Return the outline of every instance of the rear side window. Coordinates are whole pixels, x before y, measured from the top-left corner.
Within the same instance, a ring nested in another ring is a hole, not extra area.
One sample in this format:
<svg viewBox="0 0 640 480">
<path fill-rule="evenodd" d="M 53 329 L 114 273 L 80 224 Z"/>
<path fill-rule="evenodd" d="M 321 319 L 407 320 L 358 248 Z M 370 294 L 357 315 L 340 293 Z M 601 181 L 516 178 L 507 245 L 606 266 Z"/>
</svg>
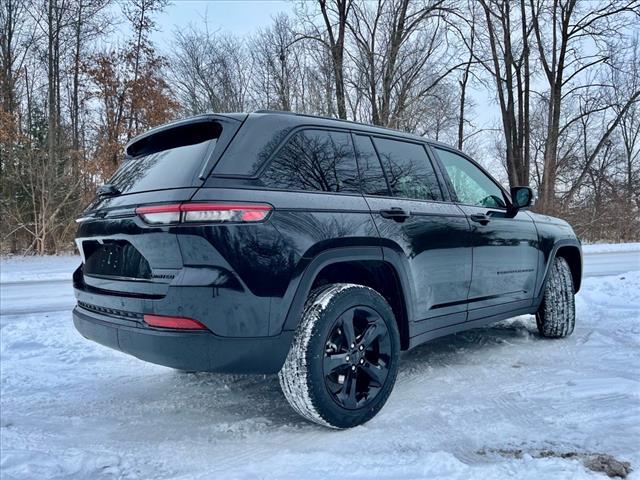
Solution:
<svg viewBox="0 0 640 480">
<path fill-rule="evenodd" d="M 394 196 L 422 200 L 442 200 L 442 196 L 434 169 L 424 147 L 419 144 L 380 138 L 375 138 L 374 143 L 386 174 L 391 189 Z"/>
<path fill-rule="evenodd" d="M 390 195 L 387 183 L 378 157 L 370 137 L 361 135 L 354 135 L 354 143 L 356 148 L 358 164 L 362 181 L 362 189 L 364 194 L 386 196 Z"/>
<path fill-rule="evenodd" d="M 267 166 L 261 177 L 262 181 L 266 186 L 277 189 L 353 193 L 359 193 L 357 168 L 350 133 L 323 130 L 307 129 L 295 133 L 275 155 Z"/>
<path fill-rule="evenodd" d="M 184 125 L 162 131 L 144 138 L 130 146 L 127 150 L 127 156 L 119 168 L 107 183 L 114 185 L 122 194 L 173 188 L 189 187 L 194 185 L 194 180 L 200 172 L 208 155 L 212 152 L 222 131 L 221 125 L 211 121 Z"/>
</svg>

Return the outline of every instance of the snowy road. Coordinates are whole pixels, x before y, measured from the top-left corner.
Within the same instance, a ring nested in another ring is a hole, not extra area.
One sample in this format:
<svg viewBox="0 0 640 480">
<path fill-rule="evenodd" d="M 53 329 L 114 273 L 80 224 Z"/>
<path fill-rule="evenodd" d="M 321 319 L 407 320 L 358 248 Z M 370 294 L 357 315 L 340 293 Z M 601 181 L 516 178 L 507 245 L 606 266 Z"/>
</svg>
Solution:
<svg viewBox="0 0 640 480">
<path fill-rule="evenodd" d="M 78 262 L 75 257 L 3 260 L 0 293 L 0 378 L 1 382 L 0 429 L 2 479 L 23 478 L 313 478 L 339 475 L 346 478 L 604 478 L 583 466 L 596 454 L 606 454 L 631 463 L 633 479 L 640 476 L 640 248 L 586 249 L 584 285 L 577 299 L 577 328 L 572 337 L 554 342 L 538 337 L 532 317 L 525 316 L 494 326 L 440 339 L 404 354 L 397 386 L 382 412 L 367 425 L 343 432 L 330 431 L 302 421 L 287 405 L 274 378 L 203 374 L 184 374 L 143 362 L 84 340 L 73 328 L 69 312 L 74 302 L 69 281 L 64 279 Z"/>
<path fill-rule="evenodd" d="M 71 281 L 67 279 L 50 281 L 38 280 L 27 282 L 23 281 L 14 283 L 0 284 L 0 302 L 2 315 L 9 315 L 30 314 L 52 312 L 72 309 L 75 302 Z"/>
<path fill-rule="evenodd" d="M 640 250 L 636 251 L 620 252 L 587 253 L 584 257 L 584 276 L 588 277 L 620 274 L 632 270 L 640 270 Z"/>
</svg>

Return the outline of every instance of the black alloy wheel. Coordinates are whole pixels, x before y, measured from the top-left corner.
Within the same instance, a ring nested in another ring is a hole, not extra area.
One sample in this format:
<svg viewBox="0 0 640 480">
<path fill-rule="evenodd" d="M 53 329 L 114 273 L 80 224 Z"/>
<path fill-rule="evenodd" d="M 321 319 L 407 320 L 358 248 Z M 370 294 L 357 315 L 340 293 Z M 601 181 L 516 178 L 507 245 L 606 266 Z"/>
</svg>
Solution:
<svg viewBox="0 0 640 480">
<path fill-rule="evenodd" d="M 350 428 L 365 423 L 376 415 L 387 401 L 395 383 L 398 370 L 400 346 L 400 337 L 397 323 L 390 305 L 380 293 L 363 285 L 343 283 L 323 285 L 312 291 L 309 295 L 289 353 L 279 374 L 280 384 L 284 394 L 291 406 L 304 417 L 318 424 L 335 428 Z"/>
<path fill-rule="evenodd" d="M 326 387 L 337 404 L 347 409 L 354 409 L 367 407 L 380 391 L 388 375 L 391 356 L 391 342 L 387 326 L 376 311 L 366 306 L 357 306 L 349 309 L 339 316 L 327 338 L 323 366 Z"/>
</svg>

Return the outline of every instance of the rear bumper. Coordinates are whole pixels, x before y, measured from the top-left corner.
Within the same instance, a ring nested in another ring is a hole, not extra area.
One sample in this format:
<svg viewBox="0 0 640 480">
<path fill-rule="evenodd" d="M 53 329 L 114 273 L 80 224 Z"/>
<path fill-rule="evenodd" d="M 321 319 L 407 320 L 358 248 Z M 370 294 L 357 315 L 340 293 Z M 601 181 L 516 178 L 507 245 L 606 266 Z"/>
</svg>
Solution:
<svg viewBox="0 0 640 480">
<path fill-rule="evenodd" d="M 76 307 L 73 312 L 74 327 L 86 338 L 149 362 L 181 370 L 229 373 L 243 373 L 270 374 L 277 373 L 283 365 L 293 337 L 293 332 L 283 331 L 279 336 L 241 338 L 219 337 L 210 332 L 188 331 L 183 332 L 151 328 L 129 319 L 121 319 Z"/>
</svg>

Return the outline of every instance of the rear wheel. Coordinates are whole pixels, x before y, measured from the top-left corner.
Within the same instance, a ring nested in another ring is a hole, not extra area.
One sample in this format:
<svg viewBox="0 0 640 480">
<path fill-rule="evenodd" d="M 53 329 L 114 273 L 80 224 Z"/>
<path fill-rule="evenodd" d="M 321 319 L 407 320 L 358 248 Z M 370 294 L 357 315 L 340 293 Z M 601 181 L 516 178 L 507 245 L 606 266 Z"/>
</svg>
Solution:
<svg viewBox="0 0 640 480">
<path fill-rule="evenodd" d="M 279 374 L 280 385 L 291 406 L 304 417 L 318 424 L 336 428 L 349 428 L 366 422 L 376 415 L 386 401 L 393 387 L 397 374 L 400 345 L 398 329 L 392 310 L 383 297 L 374 290 L 364 286 L 352 284 L 331 284 L 313 291 L 308 298 L 294 341 L 284 365 Z"/>
<path fill-rule="evenodd" d="M 575 324 L 575 306 L 573 281 L 571 271 L 566 259 L 556 256 L 545 288 L 543 300 L 536 315 L 536 320 L 538 331 L 543 337 L 554 338 L 562 338 L 572 334 Z"/>
</svg>

